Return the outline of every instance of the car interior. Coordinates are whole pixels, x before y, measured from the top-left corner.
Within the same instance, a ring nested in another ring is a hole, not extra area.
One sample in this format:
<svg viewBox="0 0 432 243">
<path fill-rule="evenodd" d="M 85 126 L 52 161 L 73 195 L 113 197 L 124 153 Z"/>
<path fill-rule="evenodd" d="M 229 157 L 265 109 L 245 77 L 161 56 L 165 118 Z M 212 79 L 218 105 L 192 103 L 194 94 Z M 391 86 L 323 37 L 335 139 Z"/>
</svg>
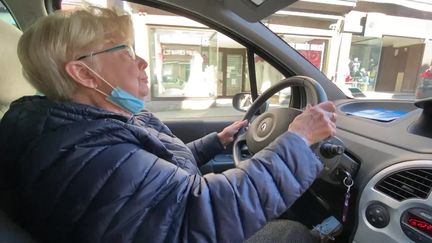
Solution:
<svg viewBox="0 0 432 243">
<path fill-rule="evenodd" d="M 432 99 L 407 100 L 361 99 L 349 97 L 309 62 L 277 36 L 272 36 L 264 25 L 256 22 L 297 1 L 292 0 L 286 1 L 268 0 L 259 5 L 244 1 L 195 0 L 191 1 L 173 0 L 135 0 L 131 2 L 182 14 L 218 30 L 247 47 L 249 71 L 254 69 L 253 62 L 249 61 L 254 54 L 264 58 L 287 77 L 262 93 L 257 92 L 256 83 L 251 77 L 251 92 L 245 95 L 236 95 L 232 102 L 238 109 L 243 99 L 252 97 L 253 102 L 247 111 L 235 116 L 203 119 L 182 119 L 180 112 L 178 119 L 168 119 L 164 121 L 177 137 L 188 142 L 214 131 L 218 131 L 235 120 L 246 119 L 252 121 L 249 130 L 239 135 L 224 154 L 219 155 L 200 169 L 204 173 L 221 173 L 254 154 L 280 135 L 292 120 L 308 104 L 314 104 L 327 100 L 333 101 L 337 108 L 337 135 L 310 147 L 324 164 L 324 170 L 311 187 L 281 218 L 297 220 L 311 229 L 331 216 L 337 218 L 343 227 L 334 237 L 333 242 L 432 242 Z M 19 97 L 37 93 L 22 76 L 21 67 L 16 54 L 17 43 L 23 29 L 35 19 L 59 7 L 61 1 L 50 0 L 44 1 L 6 0 L 2 2 L 14 15 L 18 28 L 0 20 L 0 111 L 2 115 L 6 112 L 10 103 Z M 30 235 L 14 220 L 14 197 L 0 179 L 0 242 L 34 242 Z M 270 108 L 267 102 L 273 95 L 287 87 L 292 87 L 289 108 Z M 263 141 L 253 137 L 270 118 L 275 120 L 273 132 Z M 383 117 L 372 116 L 368 111 L 377 111 L 388 114 Z"/>
</svg>

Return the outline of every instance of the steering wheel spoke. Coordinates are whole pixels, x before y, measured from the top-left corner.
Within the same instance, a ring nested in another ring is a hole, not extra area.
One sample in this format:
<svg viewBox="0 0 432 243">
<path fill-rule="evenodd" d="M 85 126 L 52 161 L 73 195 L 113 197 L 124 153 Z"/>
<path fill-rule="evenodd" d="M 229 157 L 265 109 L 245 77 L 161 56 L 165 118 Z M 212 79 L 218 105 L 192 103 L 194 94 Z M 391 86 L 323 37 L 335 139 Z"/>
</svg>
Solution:
<svg viewBox="0 0 432 243">
<path fill-rule="evenodd" d="M 243 130 L 238 133 L 237 136 L 236 140 L 234 141 L 233 148 L 233 157 L 236 165 L 241 161 L 243 160 L 244 146 L 247 146 L 246 139 L 246 137 L 247 131 Z"/>
</svg>

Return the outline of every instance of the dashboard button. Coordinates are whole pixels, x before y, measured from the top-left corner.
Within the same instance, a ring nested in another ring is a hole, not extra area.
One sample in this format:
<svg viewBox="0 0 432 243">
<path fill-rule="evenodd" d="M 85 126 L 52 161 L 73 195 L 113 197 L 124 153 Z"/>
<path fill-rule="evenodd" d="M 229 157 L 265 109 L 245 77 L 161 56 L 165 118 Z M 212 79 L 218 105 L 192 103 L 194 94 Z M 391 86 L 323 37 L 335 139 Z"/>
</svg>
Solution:
<svg viewBox="0 0 432 243">
<path fill-rule="evenodd" d="M 383 228 L 387 226 L 389 224 L 390 218 L 388 211 L 383 205 L 375 203 L 368 206 L 366 210 L 366 218 L 371 225 L 377 228 Z"/>
</svg>

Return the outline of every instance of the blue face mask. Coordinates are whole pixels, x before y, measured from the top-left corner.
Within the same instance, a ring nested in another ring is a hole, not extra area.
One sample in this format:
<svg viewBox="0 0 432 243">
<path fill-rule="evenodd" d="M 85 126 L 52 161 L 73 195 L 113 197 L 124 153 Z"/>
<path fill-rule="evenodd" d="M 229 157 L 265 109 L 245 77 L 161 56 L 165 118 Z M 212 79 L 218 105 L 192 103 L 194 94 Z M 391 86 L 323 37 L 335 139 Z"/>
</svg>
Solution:
<svg viewBox="0 0 432 243">
<path fill-rule="evenodd" d="M 111 95 L 106 97 L 107 100 L 130 112 L 133 114 L 136 114 L 141 111 L 144 107 L 144 101 L 140 99 L 137 98 L 119 87 L 117 87 L 112 89 Z"/>
<path fill-rule="evenodd" d="M 112 88 L 111 94 L 109 95 L 108 95 L 104 92 L 96 88 L 94 89 L 105 96 L 108 101 L 133 114 L 136 114 L 141 111 L 144 107 L 144 101 L 136 97 L 119 87 L 114 87 L 96 72 L 85 64 L 86 63 L 81 63 L 85 66 L 93 73 L 108 85 Z"/>
</svg>

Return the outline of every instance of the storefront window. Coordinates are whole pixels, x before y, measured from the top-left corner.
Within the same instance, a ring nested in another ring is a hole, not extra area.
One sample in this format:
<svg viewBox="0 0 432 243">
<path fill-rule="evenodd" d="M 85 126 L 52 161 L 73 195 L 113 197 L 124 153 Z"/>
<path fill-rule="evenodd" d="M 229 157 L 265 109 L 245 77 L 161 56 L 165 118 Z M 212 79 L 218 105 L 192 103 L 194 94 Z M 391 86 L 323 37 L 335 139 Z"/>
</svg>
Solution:
<svg viewBox="0 0 432 243">
<path fill-rule="evenodd" d="M 357 88 L 362 91 L 370 91 L 375 90 L 376 81 L 378 72 L 378 65 L 380 60 L 380 56 L 382 45 L 382 39 L 378 38 L 368 38 L 357 36 L 353 36 L 353 38 L 350 50 L 350 56 L 348 64 L 347 63 L 349 72 L 345 79 L 345 84 L 350 88 Z"/>
<path fill-rule="evenodd" d="M 327 45 L 327 40 L 314 37 L 307 37 L 287 35 L 283 35 L 283 39 L 295 49 L 310 62 L 316 67 L 323 72 L 324 66 L 326 43 Z"/>
<path fill-rule="evenodd" d="M 218 54 L 219 58 L 218 71 L 218 80 L 217 85 L 218 93 L 218 97 L 232 97 L 237 93 L 242 92 L 249 91 L 249 86 L 245 87 L 249 80 L 246 79 L 247 70 L 246 65 L 246 48 L 220 48 Z"/>
<path fill-rule="evenodd" d="M 210 63 L 210 61 L 216 61 L 217 59 L 209 59 L 209 47 L 210 39 L 216 32 L 209 30 L 197 30 L 150 27 L 150 34 L 151 37 L 150 54 L 152 60 L 150 68 L 152 79 L 152 93 L 154 97 L 212 97 L 216 95 L 216 72 L 215 74 L 216 63 Z"/>
</svg>

